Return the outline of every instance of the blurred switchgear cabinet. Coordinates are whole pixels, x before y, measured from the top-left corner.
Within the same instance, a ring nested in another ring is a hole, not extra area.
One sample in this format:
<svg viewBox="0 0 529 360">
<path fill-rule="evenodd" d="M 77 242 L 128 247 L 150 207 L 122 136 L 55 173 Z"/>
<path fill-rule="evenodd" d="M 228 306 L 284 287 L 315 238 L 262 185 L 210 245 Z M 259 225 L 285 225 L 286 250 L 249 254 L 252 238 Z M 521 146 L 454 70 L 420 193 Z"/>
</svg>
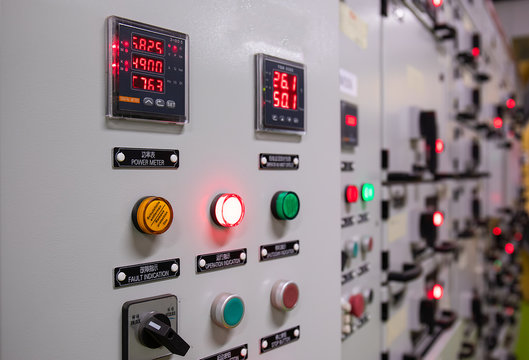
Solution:
<svg viewBox="0 0 529 360">
<path fill-rule="evenodd" d="M 185 359 L 508 359 L 515 343 L 520 293 L 516 257 L 528 219 L 521 209 L 521 123 L 517 110 L 515 69 L 488 2 L 445 0 L 248 1 L 115 2 L 27 1 L 1 0 L 0 25 L 0 310 L 0 359 L 120 359 L 124 360 Z"/>
</svg>

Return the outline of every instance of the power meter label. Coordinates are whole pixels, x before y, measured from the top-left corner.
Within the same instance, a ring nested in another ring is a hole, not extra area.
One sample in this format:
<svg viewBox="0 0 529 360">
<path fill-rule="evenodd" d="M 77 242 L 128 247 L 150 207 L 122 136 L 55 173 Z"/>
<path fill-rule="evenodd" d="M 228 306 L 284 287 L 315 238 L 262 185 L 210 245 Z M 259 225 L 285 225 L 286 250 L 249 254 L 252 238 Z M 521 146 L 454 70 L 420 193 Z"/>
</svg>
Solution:
<svg viewBox="0 0 529 360">
<path fill-rule="evenodd" d="M 163 168 L 170 169 L 178 169 L 180 160 L 179 151 L 175 149 L 160 149 L 138 148 L 133 148 L 115 147 L 113 150 L 113 168 L 126 168 L 149 169 L 159 169 Z"/>
</svg>

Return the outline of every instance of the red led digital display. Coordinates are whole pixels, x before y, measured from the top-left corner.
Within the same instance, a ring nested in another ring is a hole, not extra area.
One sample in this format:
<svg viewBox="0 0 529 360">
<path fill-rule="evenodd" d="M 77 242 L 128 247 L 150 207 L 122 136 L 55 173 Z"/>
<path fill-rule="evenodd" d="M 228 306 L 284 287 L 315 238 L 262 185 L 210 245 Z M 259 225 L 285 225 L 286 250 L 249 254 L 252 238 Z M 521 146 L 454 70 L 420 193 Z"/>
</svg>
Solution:
<svg viewBox="0 0 529 360">
<path fill-rule="evenodd" d="M 164 70 L 164 61 L 165 60 L 136 54 L 132 54 L 132 65 L 133 69 L 135 69 L 163 74 Z"/>
<path fill-rule="evenodd" d="M 164 91 L 164 80 L 161 78 L 153 77 L 145 75 L 136 74 L 132 74 L 132 87 L 136 89 L 158 92 L 163 93 Z"/>
<path fill-rule="evenodd" d="M 278 108 L 286 109 L 297 110 L 297 76 L 282 72 L 274 71 L 273 84 L 273 106 Z"/>
<path fill-rule="evenodd" d="M 147 37 L 146 36 L 133 34 L 132 37 L 132 48 L 138 50 L 149 52 L 157 54 L 163 55 L 165 50 L 164 43 L 163 41 Z"/>
</svg>

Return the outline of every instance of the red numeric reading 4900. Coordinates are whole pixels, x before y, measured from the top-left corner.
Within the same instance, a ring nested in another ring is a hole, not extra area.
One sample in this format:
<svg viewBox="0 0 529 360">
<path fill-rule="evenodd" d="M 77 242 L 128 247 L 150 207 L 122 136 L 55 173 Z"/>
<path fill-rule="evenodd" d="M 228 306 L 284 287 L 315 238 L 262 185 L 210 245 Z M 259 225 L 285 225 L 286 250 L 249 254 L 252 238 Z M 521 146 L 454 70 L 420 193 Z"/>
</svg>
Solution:
<svg viewBox="0 0 529 360">
<path fill-rule="evenodd" d="M 132 54 L 132 65 L 133 69 L 137 69 L 139 70 L 160 73 L 160 74 L 164 72 L 164 60 L 151 57 L 144 56 L 136 54 Z"/>
<path fill-rule="evenodd" d="M 162 78 L 158 78 L 144 75 L 136 74 L 132 74 L 132 87 L 136 89 L 159 92 L 164 93 L 164 81 Z"/>
</svg>

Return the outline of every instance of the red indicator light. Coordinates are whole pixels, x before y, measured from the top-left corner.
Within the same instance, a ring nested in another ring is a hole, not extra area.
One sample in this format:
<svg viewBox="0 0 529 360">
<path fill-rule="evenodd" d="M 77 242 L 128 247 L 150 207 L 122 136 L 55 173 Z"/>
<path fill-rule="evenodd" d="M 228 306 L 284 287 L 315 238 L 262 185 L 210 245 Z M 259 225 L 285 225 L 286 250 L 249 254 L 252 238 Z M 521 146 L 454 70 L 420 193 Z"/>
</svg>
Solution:
<svg viewBox="0 0 529 360">
<path fill-rule="evenodd" d="M 178 47 L 175 45 L 173 45 L 172 51 L 175 53 L 178 51 Z"/>
<path fill-rule="evenodd" d="M 444 216 L 442 212 L 436 211 L 433 215 L 433 224 L 437 227 L 441 226 L 442 225 L 444 220 Z"/>
<path fill-rule="evenodd" d="M 437 139 L 435 142 L 435 149 L 436 153 L 442 153 L 444 150 L 444 143 L 441 139 Z"/>
<path fill-rule="evenodd" d="M 501 235 L 502 231 L 500 227 L 494 227 L 492 231 L 495 236 L 497 236 Z"/>
<path fill-rule="evenodd" d="M 514 250 L 514 245 L 511 243 L 507 243 L 505 246 L 505 252 L 510 255 L 511 254 L 513 254 Z"/>
<path fill-rule="evenodd" d="M 353 185 L 350 185 L 346 187 L 345 196 L 347 204 L 348 203 L 352 203 L 357 201 L 358 200 L 359 192 L 357 187 Z"/>
<path fill-rule="evenodd" d="M 118 65 L 115 63 L 113 63 L 112 66 L 114 68 Z"/>
<path fill-rule="evenodd" d="M 126 47 L 130 46 L 129 45 L 129 42 L 128 41 L 124 41 L 123 45 Z"/>
<path fill-rule="evenodd" d="M 439 284 L 435 284 L 432 290 L 432 297 L 437 300 L 439 300 L 442 298 L 444 290 L 442 286 Z"/>
<path fill-rule="evenodd" d="M 443 4 L 443 0 L 432 0 L 432 3 L 434 7 L 439 7 Z"/>
<path fill-rule="evenodd" d="M 357 117 L 353 115 L 346 115 L 345 118 L 345 122 L 347 126 L 351 126 L 353 127 L 357 125 Z"/>
<path fill-rule="evenodd" d="M 245 210 L 244 204 L 242 198 L 236 194 L 221 194 L 216 197 L 211 206 L 211 214 L 215 222 L 219 225 L 225 227 L 233 227 L 239 225 L 242 220 L 244 216 Z"/>
<path fill-rule="evenodd" d="M 523 237 L 522 233 L 518 232 L 517 231 L 514 235 L 515 240 L 517 241 L 521 241 Z"/>
<path fill-rule="evenodd" d="M 472 50 L 472 54 L 474 57 L 478 57 L 480 54 L 480 49 L 478 47 L 474 47 Z"/>
<path fill-rule="evenodd" d="M 516 103 L 514 99 L 511 98 L 507 100 L 506 103 L 507 108 L 512 109 L 516 106 Z"/>
<path fill-rule="evenodd" d="M 514 315 L 514 308 L 512 307 L 506 307 L 505 310 L 505 315 L 510 317 Z"/>
<path fill-rule="evenodd" d="M 297 108 L 297 77 L 298 76 L 278 71 L 274 71 L 273 84 L 273 106 L 285 109 L 289 109 L 296 110 Z"/>
<path fill-rule="evenodd" d="M 503 123 L 503 121 L 501 117 L 495 117 L 493 121 L 493 125 L 496 129 L 500 129 L 502 127 Z"/>
</svg>

